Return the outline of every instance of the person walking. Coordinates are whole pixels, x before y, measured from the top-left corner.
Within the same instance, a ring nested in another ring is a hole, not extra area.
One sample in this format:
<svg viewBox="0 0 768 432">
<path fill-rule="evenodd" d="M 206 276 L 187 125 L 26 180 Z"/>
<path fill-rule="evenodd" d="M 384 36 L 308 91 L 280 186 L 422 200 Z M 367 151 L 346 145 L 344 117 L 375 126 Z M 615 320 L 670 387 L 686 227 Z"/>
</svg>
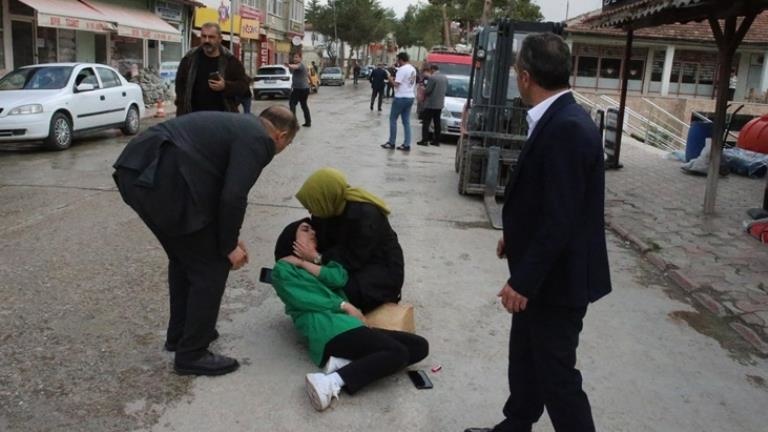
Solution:
<svg viewBox="0 0 768 432">
<path fill-rule="evenodd" d="M 425 99 L 422 114 L 422 139 L 416 144 L 425 146 L 428 145 L 429 127 L 431 122 L 433 129 L 433 138 L 431 144 L 438 147 L 440 142 L 441 122 L 441 113 L 444 106 L 444 102 L 448 84 L 446 77 L 439 72 L 439 66 L 436 64 L 431 64 L 426 73 L 426 86 L 424 92 Z"/>
<path fill-rule="evenodd" d="M 201 29 L 201 45 L 189 51 L 182 59 L 177 70 L 175 85 L 176 99 L 176 115 L 180 116 L 194 111 L 221 111 L 238 112 L 239 98 L 250 90 L 250 81 L 245 72 L 243 65 L 230 51 L 221 45 L 222 39 L 220 26 L 216 23 L 204 23 Z"/>
<path fill-rule="evenodd" d="M 251 113 L 252 102 L 253 98 L 253 94 L 249 85 L 246 92 L 238 98 L 239 103 L 243 106 L 243 113 L 247 114 Z M 248 77 L 249 82 L 252 80 Z"/>
<path fill-rule="evenodd" d="M 385 96 L 386 98 L 390 98 L 394 96 L 394 85 L 392 80 L 391 79 L 387 81 L 387 87 Z M 392 65 L 387 68 L 386 69 L 388 73 L 388 77 L 395 77 L 397 72 L 396 65 Z"/>
<path fill-rule="evenodd" d="M 217 112 L 195 112 L 152 126 L 129 142 L 113 165 L 115 169 L 113 176 L 123 200 L 133 208 L 159 241 L 168 256 L 168 277 L 170 300 L 170 315 L 166 336 L 165 349 L 175 352 L 174 369 L 180 375 L 220 375 L 232 372 L 239 367 L 238 360 L 209 352 L 208 345 L 219 336 L 215 328 L 222 296 L 230 270 L 237 270 L 248 262 L 249 256 L 245 244 L 239 239 L 247 205 L 247 195 L 265 166 L 279 153 L 289 145 L 299 128 L 294 115 L 284 107 L 273 106 L 264 110 L 259 117 Z"/>
<path fill-rule="evenodd" d="M 304 117 L 304 121 L 303 127 L 311 127 L 311 120 L 310 111 L 307 103 L 310 90 L 309 80 L 307 68 L 301 61 L 302 59 L 300 54 L 297 53 L 292 56 L 292 62 L 285 65 L 292 71 L 292 86 L 289 103 L 290 110 L 295 116 L 296 105 L 300 104 Z"/>
<path fill-rule="evenodd" d="M 397 54 L 397 62 L 399 67 L 394 78 L 390 78 L 395 88 L 394 100 L 391 107 L 390 116 L 389 138 L 387 142 L 381 145 L 382 148 L 389 149 L 396 149 L 406 152 L 410 151 L 411 132 L 410 127 L 410 116 L 415 97 L 415 91 L 417 72 L 415 68 L 409 63 L 409 55 L 405 52 L 401 52 Z M 395 147 L 396 136 L 397 132 L 397 120 L 399 116 L 402 120 L 405 138 L 402 145 Z"/>
<path fill-rule="evenodd" d="M 356 87 L 358 83 L 358 81 L 359 76 L 361 69 L 361 68 L 357 61 L 357 60 L 354 61 L 353 70 L 353 83 Z"/>
<path fill-rule="evenodd" d="M 588 398 L 582 387 L 582 377 L 576 366 L 576 351 L 588 304 L 608 294 L 611 288 L 604 224 L 604 158 L 599 131 L 589 115 L 578 105 L 570 91 L 571 57 L 567 44 L 557 34 L 531 34 L 523 41 L 516 61 L 517 85 L 523 101 L 532 107 L 528 112 L 529 135 L 520 155 L 517 168 L 508 181 L 503 212 L 503 237 L 497 244 L 497 255 L 508 260 L 509 277 L 498 295 L 504 307 L 512 316 L 509 349 L 508 377 L 510 394 L 503 410 L 505 419 L 493 428 L 470 428 L 465 431 L 529 432 L 542 415 L 545 407 L 556 432 L 593 432 L 595 427 Z"/>
<path fill-rule="evenodd" d="M 383 64 L 378 64 L 376 68 L 370 73 L 369 80 L 371 84 L 372 92 L 370 106 L 370 110 L 373 111 L 374 107 L 374 103 L 378 97 L 378 112 L 382 111 L 382 103 L 383 101 L 385 88 L 388 80 L 388 74 Z"/>
</svg>

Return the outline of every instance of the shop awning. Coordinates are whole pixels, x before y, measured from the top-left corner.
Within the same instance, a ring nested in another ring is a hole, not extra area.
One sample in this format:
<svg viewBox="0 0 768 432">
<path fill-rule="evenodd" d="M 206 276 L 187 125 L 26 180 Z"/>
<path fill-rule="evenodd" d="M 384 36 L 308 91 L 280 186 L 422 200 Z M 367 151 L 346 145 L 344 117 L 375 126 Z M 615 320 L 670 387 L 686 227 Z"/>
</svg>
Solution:
<svg viewBox="0 0 768 432">
<path fill-rule="evenodd" d="M 137 38 L 173 42 L 181 42 L 181 32 L 150 11 L 137 9 L 124 6 L 107 3 L 96 0 L 82 0 L 82 2 L 92 7 L 117 24 L 117 34 L 121 36 L 125 36 Z"/>
<path fill-rule="evenodd" d="M 76 0 L 19 0 L 23 3 L 31 7 L 37 11 L 37 26 L 81 30 L 102 33 L 106 33 L 116 31 L 116 26 L 104 15 L 98 11 Z"/>
</svg>

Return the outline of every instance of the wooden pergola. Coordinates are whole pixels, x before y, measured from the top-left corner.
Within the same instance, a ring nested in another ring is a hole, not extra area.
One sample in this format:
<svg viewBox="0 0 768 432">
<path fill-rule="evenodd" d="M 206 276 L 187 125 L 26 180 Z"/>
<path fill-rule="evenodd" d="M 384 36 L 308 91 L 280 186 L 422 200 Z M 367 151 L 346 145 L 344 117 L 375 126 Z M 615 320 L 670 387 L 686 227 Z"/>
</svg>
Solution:
<svg viewBox="0 0 768 432">
<path fill-rule="evenodd" d="M 613 27 L 623 29 L 627 33 L 624 65 L 628 64 L 632 52 L 633 34 L 635 30 L 669 24 L 708 21 L 711 28 L 718 47 L 718 70 L 716 84 L 716 108 L 712 131 L 712 144 L 703 209 L 705 214 L 714 214 L 727 106 L 730 72 L 735 52 L 758 14 L 768 8 L 768 0 L 603 0 L 604 6 L 601 14 L 589 18 L 584 21 L 594 27 Z M 621 95 L 617 129 L 622 132 L 629 74 L 629 68 L 623 67 Z M 622 134 L 618 133 L 615 156 L 618 161 Z M 764 200 L 764 207 L 768 211 L 768 183 Z"/>
</svg>

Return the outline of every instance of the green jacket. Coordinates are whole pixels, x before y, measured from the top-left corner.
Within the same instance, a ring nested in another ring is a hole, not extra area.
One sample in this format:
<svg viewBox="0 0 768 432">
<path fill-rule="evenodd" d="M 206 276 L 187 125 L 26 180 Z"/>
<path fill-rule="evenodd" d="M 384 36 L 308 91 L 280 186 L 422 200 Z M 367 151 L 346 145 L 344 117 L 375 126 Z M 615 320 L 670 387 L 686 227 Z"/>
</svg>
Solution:
<svg viewBox="0 0 768 432">
<path fill-rule="evenodd" d="M 346 331 L 363 326 L 361 321 L 340 309 L 341 302 L 347 300 L 343 290 L 348 280 L 347 271 L 339 264 L 332 261 L 322 267 L 320 274 L 317 278 L 307 271 L 284 261 L 277 261 L 272 273 L 272 284 L 277 294 L 285 305 L 285 313 L 292 318 L 295 328 L 308 339 L 310 357 L 318 366 L 322 365 L 325 346 L 332 338 Z"/>
</svg>

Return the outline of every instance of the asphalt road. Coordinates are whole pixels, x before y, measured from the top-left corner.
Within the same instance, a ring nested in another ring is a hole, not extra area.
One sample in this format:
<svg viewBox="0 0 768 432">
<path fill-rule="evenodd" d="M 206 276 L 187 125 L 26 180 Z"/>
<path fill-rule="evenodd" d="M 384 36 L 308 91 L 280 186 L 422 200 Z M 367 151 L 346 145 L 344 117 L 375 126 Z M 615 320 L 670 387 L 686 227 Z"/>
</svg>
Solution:
<svg viewBox="0 0 768 432">
<path fill-rule="evenodd" d="M 0 154 L 0 431 L 457 431 L 498 421 L 506 394 L 506 353 L 510 318 L 495 298 L 505 279 L 505 264 L 493 256 L 499 232 L 490 229 L 479 198 L 458 196 L 453 168 L 454 146 L 416 148 L 408 155 L 378 148 L 387 138 L 388 103 L 383 114 L 368 111 L 369 89 L 364 82 L 356 90 L 350 83 L 340 88 L 323 87 L 310 100 L 314 126 L 302 130 L 293 144 L 267 167 L 252 192 L 242 235 L 252 254 L 250 266 L 230 275 L 219 324 L 221 336 L 212 349 L 240 358 L 243 367 L 236 373 L 216 378 L 177 377 L 172 372 L 170 355 L 162 351 L 167 308 L 164 254 L 155 239 L 119 197 L 111 179 L 111 164 L 128 140 L 115 132 L 100 133 L 78 142 L 67 152 L 47 152 L 30 146 L 4 147 Z M 432 353 L 418 368 L 443 367 L 431 375 L 433 390 L 415 390 L 404 373 L 383 379 L 351 397 L 344 395 L 332 410 L 315 413 L 304 394 L 303 375 L 315 369 L 272 288 L 257 282 L 261 266 L 272 266 L 273 243 L 284 225 L 306 215 L 293 195 L 309 173 L 325 165 L 345 170 L 352 184 L 363 186 L 384 198 L 392 207 L 391 223 L 399 235 L 407 258 L 404 300 L 416 306 L 417 331 L 429 339 Z M 763 431 L 768 420 L 768 361 L 752 357 L 723 323 L 708 318 L 683 301 L 630 248 L 608 236 L 615 292 L 589 309 L 578 355 L 599 431 Z M 255 102 L 255 111 L 274 103 L 287 104 L 284 100 Z M 545 414 L 537 431 L 552 431 Z M 421 136 L 414 121 L 414 142 Z"/>
</svg>

